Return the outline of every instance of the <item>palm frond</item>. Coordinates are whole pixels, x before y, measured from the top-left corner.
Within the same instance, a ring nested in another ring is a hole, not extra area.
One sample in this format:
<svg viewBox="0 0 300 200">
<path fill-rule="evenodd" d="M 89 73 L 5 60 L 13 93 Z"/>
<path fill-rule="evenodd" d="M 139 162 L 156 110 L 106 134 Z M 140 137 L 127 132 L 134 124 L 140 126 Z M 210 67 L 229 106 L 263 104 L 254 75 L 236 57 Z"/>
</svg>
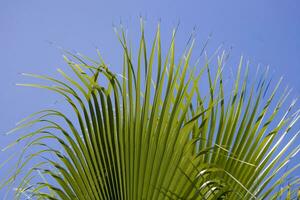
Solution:
<svg viewBox="0 0 300 200">
<path fill-rule="evenodd" d="M 263 73 L 258 83 L 248 84 L 248 66 L 244 70 L 244 62 L 241 58 L 232 91 L 223 87 L 223 64 L 226 57 L 224 53 L 217 58 L 217 71 L 215 75 L 211 72 L 210 60 L 206 60 L 204 67 L 198 73 L 196 68 L 190 69 L 193 44 L 193 38 L 185 54 L 175 64 L 175 29 L 173 33 L 170 46 L 165 58 L 162 55 L 159 25 L 148 55 L 143 24 L 141 22 L 141 37 L 138 50 L 137 63 L 133 62 L 131 50 L 127 43 L 124 31 L 117 35 L 124 51 L 123 58 L 123 71 L 122 76 L 112 72 L 100 56 L 98 62 L 85 56 L 79 56 L 66 52 L 65 60 L 76 76 L 71 76 L 59 69 L 64 81 L 46 76 L 31 74 L 24 75 L 44 80 L 54 84 L 20 84 L 26 86 L 46 89 L 62 95 L 73 114 L 70 116 L 58 110 L 44 110 L 36 113 L 23 120 L 12 132 L 37 124 L 38 129 L 20 137 L 12 146 L 26 139 L 32 139 L 23 150 L 16 172 L 4 185 L 13 183 L 28 164 L 32 168 L 22 179 L 16 190 L 16 199 L 22 198 L 22 194 L 30 194 L 31 198 L 44 199 L 83 199 L 87 200 L 104 199 L 265 199 L 294 194 L 291 190 L 291 184 L 299 184 L 299 178 L 277 190 L 291 173 L 298 169 L 298 164 L 283 172 L 283 170 L 300 149 L 297 141 L 299 133 L 291 134 L 292 128 L 299 118 L 299 111 L 292 113 L 296 102 L 294 100 L 284 114 L 280 114 L 289 92 L 285 91 L 274 106 L 273 103 L 281 81 L 276 85 L 266 102 L 264 98 L 272 87 L 268 79 L 267 73 Z M 206 73 L 209 94 L 205 97 L 198 84 L 202 84 Z M 37 173 L 41 175 L 38 181 L 33 175 Z M 277 124 L 275 121 L 281 116 L 281 120 Z"/>
</svg>

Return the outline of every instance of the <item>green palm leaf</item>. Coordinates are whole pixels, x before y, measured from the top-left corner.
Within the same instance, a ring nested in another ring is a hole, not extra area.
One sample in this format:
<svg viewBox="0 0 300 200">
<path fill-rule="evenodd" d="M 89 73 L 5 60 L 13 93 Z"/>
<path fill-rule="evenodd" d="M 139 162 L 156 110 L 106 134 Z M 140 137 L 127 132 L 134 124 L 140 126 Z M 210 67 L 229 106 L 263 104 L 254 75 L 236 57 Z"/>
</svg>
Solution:
<svg viewBox="0 0 300 200">
<path fill-rule="evenodd" d="M 236 79 L 228 98 L 227 91 L 224 87 L 222 74 L 225 54 L 220 55 L 217 60 L 218 65 L 216 75 L 212 75 L 209 58 L 199 73 L 196 68 L 190 69 L 193 41 L 176 65 L 175 60 L 175 30 L 165 59 L 162 55 L 159 26 L 148 55 L 144 33 L 144 28 L 142 22 L 141 35 L 136 65 L 133 61 L 131 50 L 128 45 L 123 30 L 118 37 L 124 51 L 123 60 L 123 73 L 119 76 L 111 71 L 102 59 L 95 61 L 85 56 L 79 56 L 66 52 L 65 60 L 74 73 L 74 78 L 59 69 L 64 81 L 46 76 L 31 74 L 23 74 L 50 82 L 54 85 L 24 84 L 20 85 L 46 89 L 62 95 L 73 112 L 71 117 L 58 110 L 46 110 L 33 114 L 21 122 L 12 132 L 37 124 L 39 129 L 22 136 L 8 148 L 26 139 L 32 139 L 23 150 L 16 172 L 3 185 L 13 183 L 17 177 L 23 177 L 16 191 L 16 198 L 22 198 L 22 193 L 38 199 L 77 199 L 81 200 L 108 199 L 270 199 L 285 195 L 289 198 L 298 191 L 292 191 L 292 186 L 299 184 L 299 178 L 285 185 L 287 178 L 293 171 L 298 170 L 299 164 L 284 171 L 288 164 L 300 149 L 297 143 L 299 132 L 289 136 L 291 129 L 299 118 L 299 112 L 291 113 L 296 101 L 293 101 L 287 111 L 281 116 L 281 120 L 276 124 L 273 120 L 280 117 L 280 112 L 289 92 L 284 92 L 277 102 L 273 105 L 280 81 L 275 87 L 266 102 L 263 98 L 271 87 L 266 73 L 262 75 L 260 82 L 250 85 L 248 79 L 248 65 L 243 78 L 243 58 L 240 62 Z M 207 74 L 209 95 L 205 98 L 199 88 L 204 80 L 205 70 Z M 28 164 L 32 169 L 25 175 L 21 173 Z M 37 173 L 42 180 L 34 178 Z M 282 176 L 276 176 L 280 172 Z"/>
</svg>

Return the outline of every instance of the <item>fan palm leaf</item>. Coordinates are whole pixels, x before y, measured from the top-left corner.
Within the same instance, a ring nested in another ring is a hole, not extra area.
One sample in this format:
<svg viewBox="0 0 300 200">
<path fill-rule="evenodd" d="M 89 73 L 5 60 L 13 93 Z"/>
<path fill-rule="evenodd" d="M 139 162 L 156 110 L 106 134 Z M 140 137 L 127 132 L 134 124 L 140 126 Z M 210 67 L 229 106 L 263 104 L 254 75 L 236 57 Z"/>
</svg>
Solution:
<svg viewBox="0 0 300 200">
<path fill-rule="evenodd" d="M 64 81 L 52 77 L 30 74 L 25 75 L 51 82 L 54 85 L 26 84 L 19 85 L 46 89 L 62 95 L 73 113 L 71 117 L 58 110 L 44 110 L 36 113 L 23 120 L 20 125 L 9 133 L 37 124 L 38 129 L 20 137 L 12 146 L 26 139 L 31 139 L 23 150 L 23 154 L 32 149 L 37 149 L 23 160 L 22 154 L 15 174 L 4 184 L 13 183 L 27 165 L 31 166 L 29 172 L 24 175 L 16 190 L 16 198 L 20 198 L 25 194 L 38 199 L 73 199 L 84 200 L 107 199 L 261 199 L 276 198 L 286 195 L 291 198 L 291 188 L 299 183 L 299 178 L 285 185 L 288 176 L 300 167 L 296 165 L 284 171 L 290 161 L 298 152 L 300 147 L 297 141 L 299 133 L 288 135 L 299 118 L 299 111 L 292 113 L 296 101 L 293 101 L 278 123 L 273 122 L 278 118 L 289 93 L 287 89 L 272 107 L 280 82 L 275 86 L 266 102 L 264 99 L 271 87 L 266 73 L 262 74 L 259 82 L 249 85 L 248 76 L 248 68 L 241 59 L 233 88 L 229 93 L 224 87 L 222 75 L 225 53 L 217 57 L 217 73 L 213 76 L 208 58 L 200 72 L 190 66 L 193 44 L 193 39 L 184 55 L 175 63 L 175 32 L 174 30 L 169 49 L 164 59 L 161 50 L 160 28 L 158 28 L 148 56 L 144 30 L 142 22 L 141 35 L 137 59 L 137 63 L 133 63 L 132 52 L 127 43 L 124 30 L 118 37 L 124 51 L 122 75 L 114 74 L 101 58 L 97 62 L 85 56 L 79 56 L 66 52 L 64 59 L 74 73 L 73 77 L 59 69 Z M 207 74 L 209 94 L 205 97 L 199 86 L 204 80 L 203 74 Z M 34 181 L 37 172 L 43 180 Z M 35 159 L 39 160 L 35 164 L 29 165 Z"/>
</svg>

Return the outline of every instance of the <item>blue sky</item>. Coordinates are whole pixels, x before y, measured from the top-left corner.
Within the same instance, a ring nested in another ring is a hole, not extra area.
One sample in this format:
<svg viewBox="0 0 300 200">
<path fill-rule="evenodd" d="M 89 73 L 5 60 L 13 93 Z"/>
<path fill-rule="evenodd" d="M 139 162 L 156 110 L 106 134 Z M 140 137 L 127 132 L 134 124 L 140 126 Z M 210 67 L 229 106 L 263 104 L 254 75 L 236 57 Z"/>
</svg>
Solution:
<svg viewBox="0 0 300 200">
<path fill-rule="evenodd" d="M 238 62 L 239 56 L 243 55 L 250 60 L 254 67 L 259 64 L 264 65 L 270 65 L 271 71 L 275 77 L 284 76 L 284 84 L 294 88 L 292 96 L 299 96 L 300 90 L 300 66 L 299 62 L 300 56 L 300 0 L 251 0 L 246 1 L 236 0 L 156 0 L 146 1 L 142 0 L 112 1 L 90 0 L 83 1 L 75 0 L 28 0 L 24 1 L 18 0 L 0 0 L 0 57 L 1 61 L 0 86 L 1 91 L 0 100 L 0 132 L 5 132 L 14 127 L 16 122 L 33 112 L 54 104 L 58 97 L 41 90 L 18 87 L 14 84 L 18 82 L 30 82 L 19 74 L 25 72 L 54 75 L 57 68 L 67 68 L 61 57 L 61 53 L 57 46 L 74 51 L 78 51 L 91 56 L 96 56 L 95 47 L 99 48 L 106 62 L 110 63 L 114 69 L 118 70 L 118 61 L 120 57 L 121 49 L 113 30 L 113 24 L 118 25 L 121 21 L 133 35 L 131 39 L 135 41 L 134 34 L 139 28 L 139 15 L 143 16 L 146 20 L 146 30 L 149 29 L 149 33 L 153 33 L 157 23 L 160 19 L 164 39 L 170 38 L 172 28 L 180 22 L 179 33 L 177 40 L 182 47 L 195 26 L 197 31 L 197 41 L 200 47 L 209 35 L 213 34 L 208 49 L 215 49 L 220 44 L 224 44 L 225 49 L 231 49 L 231 59 Z M 0 137 L 0 148 L 6 145 L 11 139 Z"/>
</svg>

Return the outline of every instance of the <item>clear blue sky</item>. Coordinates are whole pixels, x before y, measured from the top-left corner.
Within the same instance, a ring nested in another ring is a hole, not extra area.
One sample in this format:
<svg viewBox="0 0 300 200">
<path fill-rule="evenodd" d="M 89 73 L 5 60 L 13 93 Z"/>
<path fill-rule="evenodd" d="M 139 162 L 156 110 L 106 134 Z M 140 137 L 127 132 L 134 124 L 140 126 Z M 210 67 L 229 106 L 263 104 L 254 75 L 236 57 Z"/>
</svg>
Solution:
<svg viewBox="0 0 300 200">
<path fill-rule="evenodd" d="M 21 72 L 29 72 L 54 75 L 57 68 L 67 68 L 61 57 L 61 53 L 51 42 L 70 50 L 75 50 L 95 57 L 95 48 L 98 47 L 101 51 L 105 60 L 112 65 L 117 63 L 120 58 L 120 47 L 113 29 L 113 24 L 118 25 L 120 21 L 133 32 L 139 29 L 139 15 L 143 16 L 146 20 L 146 29 L 154 31 L 157 22 L 161 20 L 162 29 L 165 39 L 171 33 L 171 29 L 180 21 L 180 33 L 177 40 L 183 44 L 195 26 L 197 27 L 197 42 L 202 43 L 212 32 L 211 49 L 215 48 L 223 42 L 226 48 L 232 47 L 232 59 L 238 61 L 240 55 L 242 54 L 254 64 L 270 65 L 272 71 L 278 76 L 283 75 L 285 79 L 284 84 L 294 88 L 293 96 L 299 96 L 300 90 L 300 11 L 300 0 L 294 0 L 209 0 L 135 0 L 120 1 L 112 0 L 108 1 L 94 0 L 0 0 L 0 88 L 1 92 L 0 99 L 0 132 L 5 132 L 13 127 L 17 121 L 33 112 L 54 104 L 58 97 L 41 90 L 18 87 L 14 84 L 18 82 L 31 82 L 21 76 Z M 4 146 L 9 140 L 1 136 L 0 147 Z M 170 44 L 168 39 L 165 44 Z"/>
</svg>

